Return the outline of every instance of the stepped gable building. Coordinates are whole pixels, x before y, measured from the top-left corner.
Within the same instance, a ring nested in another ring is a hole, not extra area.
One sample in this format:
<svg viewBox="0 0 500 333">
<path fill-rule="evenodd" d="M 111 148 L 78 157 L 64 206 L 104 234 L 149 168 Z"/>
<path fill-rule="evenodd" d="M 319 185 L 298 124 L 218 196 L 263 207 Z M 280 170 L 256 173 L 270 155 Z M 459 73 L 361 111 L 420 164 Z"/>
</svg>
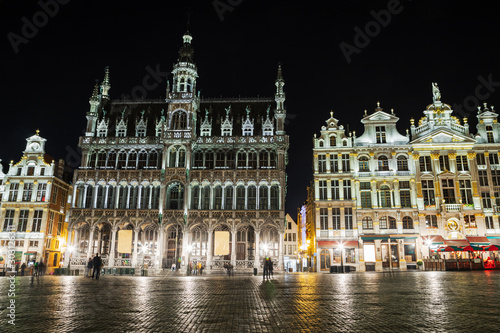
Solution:
<svg viewBox="0 0 500 333">
<path fill-rule="evenodd" d="M 96 85 L 91 98 L 86 132 L 79 142 L 83 155 L 81 167 L 74 174 L 75 190 L 70 222 L 71 242 L 77 249 L 77 254 L 73 255 L 72 264 L 81 267 L 92 254 L 101 253 L 107 268 L 136 268 L 146 263 L 150 269 L 170 268 L 172 264 L 184 267 L 190 262 L 202 263 L 208 269 L 220 269 L 229 262 L 237 269 L 249 269 L 260 266 L 264 256 L 270 256 L 281 269 L 283 265 L 283 241 L 286 224 L 284 214 L 288 141 L 284 126 L 286 117 L 284 83 L 280 66 L 275 82 L 275 98 L 201 98 L 197 85 L 198 72 L 193 59 L 192 36 L 186 32 L 174 69 L 172 84 L 167 83 L 166 99 L 149 101 L 110 100 L 110 70 L 106 68 L 104 80 L 100 86 Z M 230 235 L 229 254 L 214 253 L 214 231 L 228 231 Z M 119 234 L 121 230 L 132 230 L 131 253 L 118 253 Z"/>
<path fill-rule="evenodd" d="M 2 253 L 4 256 L 8 247 L 9 237 L 9 232 L 15 232 L 15 262 L 20 264 L 25 263 L 29 266 L 37 262 L 44 261 L 48 273 L 59 267 L 67 250 L 67 214 L 70 204 L 72 192 L 72 187 L 66 179 L 64 172 L 64 161 L 55 162 L 45 152 L 46 139 L 40 136 L 38 130 L 35 135 L 28 138 L 25 150 L 21 159 L 18 163 L 10 162 L 8 171 L 3 177 L 3 184 L 0 188 L 1 193 L 0 238 Z"/>
<path fill-rule="evenodd" d="M 497 178 L 500 132 L 497 121 L 498 114 L 486 104 L 478 109 L 478 132 L 475 136 L 470 134 L 466 117 L 461 121 L 453 113 L 450 105 L 443 103 L 437 84 L 433 84 L 433 103 L 427 106 L 417 126 L 411 119 L 411 134 L 401 135 L 396 128 L 397 118 L 393 111 L 385 113 L 378 102 L 374 113 L 363 115 L 364 134 L 357 138 L 354 133 L 347 135 L 342 125 L 331 115 L 322 128 L 320 136 L 314 138 L 314 191 L 309 196 L 308 205 L 313 207 L 311 218 L 316 228 L 314 232 L 317 260 L 310 265 L 319 271 L 329 271 L 331 266 L 347 265 L 359 271 L 415 268 L 418 260 L 436 255 L 433 251 L 442 245 L 458 246 L 498 244 L 500 231 L 496 211 L 497 199 L 500 195 L 500 183 Z"/>
</svg>

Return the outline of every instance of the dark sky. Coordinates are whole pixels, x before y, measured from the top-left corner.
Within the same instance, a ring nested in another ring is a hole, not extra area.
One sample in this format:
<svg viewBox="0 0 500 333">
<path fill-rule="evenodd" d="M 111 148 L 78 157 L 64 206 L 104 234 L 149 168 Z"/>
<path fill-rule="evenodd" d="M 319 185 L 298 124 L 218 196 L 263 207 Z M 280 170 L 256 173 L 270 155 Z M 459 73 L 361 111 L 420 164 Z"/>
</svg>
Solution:
<svg viewBox="0 0 500 333">
<path fill-rule="evenodd" d="M 117 98 L 141 84 L 148 66 L 170 73 L 186 26 L 187 8 L 191 8 L 191 32 L 199 74 L 198 87 L 205 97 L 228 96 L 274 96 L 277 63 L 282 62 L 285 80 L 286 106 L 289 117 L 286 128 L 291 144 L 289 152 L 287 210 L 295 219 L 297 208 L 305 201 L 306 189 L 312 177 L 312 139 L 333 110 L 340 123 L 361 135 L 362 127 L 360 121 L 365 109 L 372 113 L 378 100 L 385 111 L 395 108 L 400 132 L 405 133 L 411 117 L 419 119 L 426 105 L 432 102 L 431 82 L 438 82 L 444 102 L 454 106 L 469 103 L 458 116 L 469 116 L 473 132 L 476 124 L 472 104 L 485 98 L 493 105 L 500 103 L 500 82 L 499 59 L 500 5 L 498 1 L 399 1 L 325 1 L 261 1 L 251 0 L 189 1 L 131 1 L 61 0 L 57 12 L 45 21 L 38 1 L 0 0 L 0 46 L 2 59 L 0 63 L 0 109 L 2 120 L 0 157 L 5 165 L 10 160 L 20 160 L 26 139 L 38 128 L 47 140 L 46 150 L 53 157 L 67 159 L 74 166 L 78 139 L 86 123 L 85 115 L 95 79 L 102 80 L 103 68 L 109 64 L 111 71 L 111 98 Z M 369 41 L 358 40 L 356 53 L 352 53 L 348 63 L 339 45 L 343 42 L 355 48 L 355 27 L 364 32 L 368 23 Z M 148 91 L 147 98 L 165 98 L 165 83 L 162 79 L 158 88 Z M 390 18 L 381 14 L 385 27 L 374 23 L 374 14 L 390 6 Z M 26 21 L 32 23 L 35 17 L 39 26 L 36 32 L 23 30 Z M 14 34 L 25 39 L 17 45 L 17 54 L 10 40 Z M 487 80 L 493 81 L 488 90 L 476 88 Z M 225 4 L 231 8 L 215 10 L 215 5 L 222 8 Z"/>
</svg>

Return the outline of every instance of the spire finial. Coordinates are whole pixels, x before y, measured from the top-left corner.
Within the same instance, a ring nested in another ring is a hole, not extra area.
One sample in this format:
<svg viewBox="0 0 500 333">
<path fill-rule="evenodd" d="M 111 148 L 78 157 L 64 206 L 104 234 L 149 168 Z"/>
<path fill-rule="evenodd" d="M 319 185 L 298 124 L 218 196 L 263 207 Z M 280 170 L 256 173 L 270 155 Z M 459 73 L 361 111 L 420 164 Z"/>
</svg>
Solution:
<svg viewBox="0 0 500 333">
<path fill-rule="evenodd" d="M 36 131 L 36 135 L 39 135 L 40 130 L 38 128 Z"/>
<path fill-rule="evenodd" d="M 332 109 L 330 112 L 330 116 L 333 117 L 333 113 L 334 113 Z"/>
<path fill-rule="evenodd" d="M 277 79 L 281 79 L 283 78 L 282 75 L 282 67 L 280 61 L 278 64 Z"/>
<path fill-rule="evenodd" d="M 380 105 L 380 102 L 378 100 L 377 102 L 377 106 L 379 109 Z"/>
</svg>

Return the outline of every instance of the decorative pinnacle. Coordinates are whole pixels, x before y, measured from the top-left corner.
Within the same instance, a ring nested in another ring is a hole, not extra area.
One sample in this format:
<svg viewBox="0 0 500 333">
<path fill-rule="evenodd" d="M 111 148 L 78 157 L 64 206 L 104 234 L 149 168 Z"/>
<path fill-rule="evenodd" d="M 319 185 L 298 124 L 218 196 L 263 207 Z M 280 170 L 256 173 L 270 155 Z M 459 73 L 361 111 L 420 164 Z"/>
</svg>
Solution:
<svg viewBox="0 0 500 333">
<path fill-rule="evenodd" d="M 283 79 L 282 72 L 282 68 L 281 63 L 278 63 L 277 79 Z"/>
<path fill-rule="evenodd" d="M 103 84 L 110 85 L 109 70 L 109 66 L 106 66 L 105 69 L 105 74 L 103 82 Z"/>
<path fill-rule="evenodd" d="M 98 101 L 99 87 L 98 80 L 96 79 L 93 92 L 90 100 L 92 101 L 96 101 L 96 102 Z"/>
<path fill-rule="evenodd" d="M 331 111 L 330 112 L 331 117 L 333 117 L 333 113 L 335 112 Z"/>
<path fill-rule="evenodd" d="M 39 135 L 40 130 L 38 128 L 36 131 L 36 135 Z"/>
<path fill-rule="evenodd" d="M 391 108 L 391 114 L 394 114 L 394 110 L 395 109 Z"/>
<path fill-rule="evenodd" d="M 377 102 L 377 106 L 379 109 L 380 105 L 380 102 L 378 100 Z"/>
</svg>

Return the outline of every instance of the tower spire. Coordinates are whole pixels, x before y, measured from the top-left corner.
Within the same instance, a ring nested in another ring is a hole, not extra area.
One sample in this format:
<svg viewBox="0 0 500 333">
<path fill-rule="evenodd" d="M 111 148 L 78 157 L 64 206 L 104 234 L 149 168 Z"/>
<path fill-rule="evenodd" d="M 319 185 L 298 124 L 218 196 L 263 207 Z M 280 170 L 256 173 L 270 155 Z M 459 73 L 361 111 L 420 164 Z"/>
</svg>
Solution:
<svg viewBox="0 0 500 333">
<path fill-rule="evenodd" d="M 283 78 L 282 72 L 282 68 L 281 63 L 278 63 L 277 77 L 275 82 L 276 90 L 275 96 L 276 108 L 274 116 L 276 120 L 276 135 L 284 135 L 285 133 L 284 125 L 286 116 L 286 111 L 284 106 L 285 98 L 285 94 L 283 89 L 285 82 Z"/>
<path fill-rule="evenodd" d="M 109 66 L 106 66 L 105 69 L 105 73 L 103 82 L 101 84 L 101 93 L 103 98 L 108 99 L 109 99 L 110 80 L 109 75 Z"/>
</svg>

